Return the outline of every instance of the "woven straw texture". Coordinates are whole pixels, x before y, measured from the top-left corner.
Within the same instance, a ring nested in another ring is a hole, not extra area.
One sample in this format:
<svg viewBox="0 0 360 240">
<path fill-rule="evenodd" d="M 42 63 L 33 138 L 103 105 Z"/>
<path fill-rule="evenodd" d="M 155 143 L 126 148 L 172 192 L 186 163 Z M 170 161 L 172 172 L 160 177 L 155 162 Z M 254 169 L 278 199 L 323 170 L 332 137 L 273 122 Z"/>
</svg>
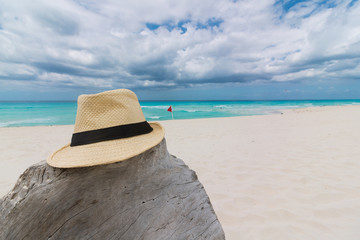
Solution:
<svg viewBox="0 0 360 240">
<path fill-rule="evenodd" d="M 53 153 L 47 160 L 48 164 L 54 167 L 63 168 L 71 168 L 92 166 L 112 163 L 125 160 L 135 156 L 155 146 L 161 142 L 164 137 L 164 130 L 159 123 L 149 123 L 154 130 L 149 133 L 127 138 L 113 140 L 78 146 L 70 147 L 70 143 Z M 75 126 L 74 133 L 134 123 L 143 122 L 145 119 L 136 95 L 128 89 L 120 89 L 92 95 L 81 95 L 78 99 L 78 107 Z"/>
<path fill-rule="evenodd" d="M 80 95 L 78 99 L 78 106 L 74 131 L 74 133 L 98 129 L 140 122 L 146 121 L 136 95 L 132 91 L 125 89 L 119 89 L 117 90 L 109 91 L 92 95 Z"/>
</svg>

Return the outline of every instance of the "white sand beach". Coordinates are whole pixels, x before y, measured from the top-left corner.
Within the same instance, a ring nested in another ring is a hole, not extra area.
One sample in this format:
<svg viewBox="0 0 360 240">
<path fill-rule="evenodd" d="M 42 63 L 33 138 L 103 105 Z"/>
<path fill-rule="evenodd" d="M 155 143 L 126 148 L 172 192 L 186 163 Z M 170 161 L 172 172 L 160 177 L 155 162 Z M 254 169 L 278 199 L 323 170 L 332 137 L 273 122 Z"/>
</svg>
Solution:
<svg viewBox="0 0 360 240">
<path fill-rule="evenodd" d="M 282 114 L 259 116 L 164 121 L 160 123 L 165 127 L 167 146 L 170 153 L 184 160 L 189 167 L 196 171 L 207 192 L 228 239 L 360 239 L 360 106 L 342 106 L 340 107 L 322 107 L 292 110 L 286 110 Z M 19 176 L 27 167 L 46 158 L 50 154 L 70 141 L 73 126 L 50 126 L 48 127 L 28 127 L 0 128 L 0 197 L 10 191 Z"/>
</svg>

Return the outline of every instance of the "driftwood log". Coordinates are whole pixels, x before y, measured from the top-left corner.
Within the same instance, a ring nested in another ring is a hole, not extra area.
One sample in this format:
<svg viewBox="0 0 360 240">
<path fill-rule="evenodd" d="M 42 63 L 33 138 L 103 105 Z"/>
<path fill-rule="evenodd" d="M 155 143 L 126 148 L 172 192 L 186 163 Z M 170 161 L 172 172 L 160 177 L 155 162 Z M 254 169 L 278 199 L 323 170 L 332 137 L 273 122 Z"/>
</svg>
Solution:
<svg viewBox="0 0 360 240">
<path fill-rule="evenodd" d="M 224 233 L 202 184 L 198 180 L 196 174 L 185 165 L 183 161 L 167 153 L 165 139 L 159 145 L 131 159 L 113 164 L 73 169 L 65 169 L 53 168 L 44 162 L 31 166 L 20 177 L 13 190 L 0 200 L 0 239 L 117 239 L 221 239 L 225 239 Z"/>
</svg>

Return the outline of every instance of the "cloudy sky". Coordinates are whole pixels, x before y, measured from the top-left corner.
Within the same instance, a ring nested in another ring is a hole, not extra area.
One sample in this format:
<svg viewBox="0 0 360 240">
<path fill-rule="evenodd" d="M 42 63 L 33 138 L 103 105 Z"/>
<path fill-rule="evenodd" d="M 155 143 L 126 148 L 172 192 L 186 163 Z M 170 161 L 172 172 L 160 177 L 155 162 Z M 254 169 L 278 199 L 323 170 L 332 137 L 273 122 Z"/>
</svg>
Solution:
<svg viewBox="0 0 360 240">
<path fill-rule="evenodd" d="M 311 1 L 271 0 L 181 0 L 124 1 L 106 0 L 59 0 L 55 1 L 41 0 L 0 0 L 0 100 L 75 100 L 78 94 L 94 93 L 117 88 L 129 88 L 136 92 L 141 100 L 166 99 L 174 100 L 187 99 L 321 99 L 360 98 L 360 2 L 356 0 L 315 0 Z"/>
</svg>

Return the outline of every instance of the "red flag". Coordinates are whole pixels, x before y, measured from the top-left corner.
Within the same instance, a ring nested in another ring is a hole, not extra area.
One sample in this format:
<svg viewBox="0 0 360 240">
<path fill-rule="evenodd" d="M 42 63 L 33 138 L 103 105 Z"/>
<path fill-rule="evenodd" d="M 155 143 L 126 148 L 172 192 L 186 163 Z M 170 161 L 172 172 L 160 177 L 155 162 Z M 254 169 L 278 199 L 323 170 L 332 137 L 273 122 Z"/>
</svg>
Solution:
<svg viewBox="0 0 360 240">
<path fill-rule="evenodd" d="M 172 112 L 172 107 L 170 106 L 167 110 L 167 111 Z"/>
</svg>

